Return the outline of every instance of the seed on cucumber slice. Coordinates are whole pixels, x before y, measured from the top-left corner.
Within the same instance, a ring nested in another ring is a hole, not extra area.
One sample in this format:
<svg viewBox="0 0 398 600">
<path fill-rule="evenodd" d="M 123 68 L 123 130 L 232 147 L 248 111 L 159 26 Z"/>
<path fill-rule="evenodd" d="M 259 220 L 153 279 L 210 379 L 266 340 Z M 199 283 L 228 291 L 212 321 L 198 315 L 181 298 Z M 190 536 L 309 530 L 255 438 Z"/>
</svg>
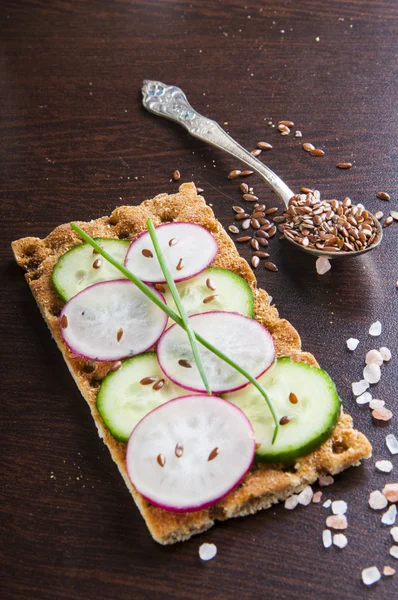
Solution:
<svg viewBox="0 0 398 600">
<path fill-rule="evenodd" d="M 180 282 L 176 284 L 178 291 L 187 314 L 190 315 L 215 311 L 225 311 L 238 313 L 250 317 L 254 317 L 254 302 L 252 290 L 246 281 L 238 275 L 232 272 L 222 268 L 210 267 L 201 273 L 185 281 Z M 164 292 L 162 292 L 168 305 L 174 310 L 178 312 L 170 292 L 167 285 L 164 285 Z M 173 322 L 169 320 L 169 326 Z"/>
<path fill-rule="evenodd" d="M 321 369 L 306 364 L 295 362 L 285 357 L 278 360 L 258 381 L 264 388 L 272 402 L 281 424 L 276 442 L 271 445 L 274 428 L 272 417 L 263 399 L 251 384 L 239 391 L 225 395 L 224 398 L 243 410 L 253 425 L 256 443 L 261 445 L 256 449 L 256 460 L 275 463 L 288 463 L 299 457 L 310 453 L 329 438 L 339 418 L 341 402 L 334 383 L 327 373 Z"/>
<path fill-rule="evenodd" d="M 115 439 L 122 442 L 127 442 L 132 431 L 139 421 L 148 413 L 162 404 L 176 397 L 184 395 L 186 391 L 170 381 L 164 375 L 157 361 L 156 352 L 147 352 L 124 361 L 117 371 L 109 373 L 102 382 L 96 401 L 97 408 L 104 422 Z"/>
<path fill-rule="evenodd" d="M 104 281 L 119 279 L 123 278 L 120 271 L 94 252 L 92 247 L 87 243 L 77 245 L 60 257 L 53 270 L 52 277 L 52 281 L 54 286 L 61 297 L 65 302 L 90 285 Z M 98 243 L 117 260 L 123 264 L 130 242 L 125 240 L 121 240 L 106 238 L 94 238 Z"/>
</svg>

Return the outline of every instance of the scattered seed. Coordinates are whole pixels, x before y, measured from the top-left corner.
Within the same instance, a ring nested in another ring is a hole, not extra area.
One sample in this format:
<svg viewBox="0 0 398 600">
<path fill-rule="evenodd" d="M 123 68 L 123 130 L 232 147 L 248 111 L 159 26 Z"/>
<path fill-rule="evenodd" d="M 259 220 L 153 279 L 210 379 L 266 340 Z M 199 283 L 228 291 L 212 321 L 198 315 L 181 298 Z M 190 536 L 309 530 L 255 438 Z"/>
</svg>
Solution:
<svg viewBox="0 0 398 600">
<path fill-rule="evenodd" d="M 183 447 L 182 443 L 178 442 L 175 447 L 175 455 L 178 459 L 179 458 L 183 455 L 184 449 L 184 445 Z"/>
<path fill-rule="evenodd" d="M 158 461 L 159 466 L 164 467 L 165 463 L 166 463 L 166 459 L 164 455 L 162 454 L 158 454 L 157 459 L 157 463 Z"/>
<path fill-rule="evenodd" d="M 115 361 L 111 366 L 109 370 L 110 372 L 114 372 L 118 370 L 119 370 L 122 365 L 122 362 L 120 361 Z"/>
<path fill-rule="evenodd" d="M 272 149 L 272 145 L 266 142 L 261 141 L 257 143 L 257 148 L 261 149 L 262 150 L 268 150 Z"/>
<path fill-rule="evenodd" d="M 68 326 L 68 319 L 66 314 L 63 314 L 63 315 L 60 321 L 60 324 L 63 329 L 66 329 Z"/>
<path fill-rule="evenodd" d="M 324 156 L 325 152 L 322 150 L 318 148 L 314 148 L 314 149 L 310 151 L 311 156 L 320 157 Z"/>
<path fill-rule="evenodd" d="M 249 216 L 250 215 L 244 212 L 242 213 L 240 213 L 236 214 L 235 219 L 236 221 L 240 221 L 248 218 Z"/>
<path fill-rule="evenodd" d="M 298 403 L 298 399 L 296 395 L 292 392 L 289 395 L 289 400 L 292 404 L 296 404 Z"/>
<path fill-rule="evenodd" d="M 155 284 L 155 288 L 162 293 L 165 293 L 166 290 L 163 284 Z"/>
<path fill-rule="evenodd" d="M 240 232 L 239 228 L 234 225 L 230 225 L 228 228 L 228 229 L 231 233 L 236 234 Z"/>
<path fill-rule="evenodd" d="M 270 271 L 277 272 L 278 272 L 278 268 L 277 267 L 274 263 L 270 262 L 265 262 L 264 265 L 265 268 Z"/>
<path fill-rule="evenodd" d="M 255 157 L 256 157 L 260 155 L 262 151 L 261 149 L 255 149 L 250 152 L 250 154 Z"/>
<path fill-rule="evenodd" d="M 196 190 L 198 194 L 200 194 L 204 192 L 204 189 L 200 188 L 197 188 Z"/>
<path fill-rule="evenodd" d="M 176 181 L 180 180 L 181 176 L 180 172 L 177 170 L 176 169 L 173 173 L 172 177 L 174 181 Z"/>
<path fill-rule="evenodd" d="M 302 147 L 306 152 L 310 152 L 315 149 L 315 145 L 314 147 L 311 143 L 304 143 L 303 142 Z"/>
<path fill-rule="evenodd" d="M 253 229 L 259 229 L 261 225 L 260 226 L 260 222 L 256 219 L 251 217 L 250 224 Z"/>
<path fill-rule="evenodd" d="M 282 216 L 277 216 L 273 217 L 273 222 L 278 224 L 283 223 L 286 221 L 286 217 Z"/>
<path fill-rule="evenodd" d="M 123 336 L 123 329 L 124 328 L 120 327 L 117 332 L 117 341 L 120 342 Z"/>
<path fill-rule="evenodd" d="M 377 211 L 374 215 L 377 220 L 381 220 L 383 218 L 384 214 L 382 211 Z"/>
<path fill-rule="evenodd" d="M 384 228 L 387 227 L 393 223 L 394 218 L 390 215 L 384 220 L 383 225 Z"/>
<path fill-rule="evenodd" d="M 248 218 L 242 221 L 242 229 L 245 230 L 249 229 L 250 225 L 250 218 Z"/>
<path fill-rule="evenodd" d="M 151 250 L 147 249 L 143 249 L 142 251 L 142 255 L 147 258 L 153 258 L 153 252 L 152 254 Z"/>
<path fill-rule="evenodd" d="M 243 199 L 250 202 L 254 202 L 258 200 L 258 197 L 252 194 L 246 193 L 243 195 Z"/>
<path fill-rule="evenodd" d="M 96 258 L 92 265 L 93 268 L 95 269 L 99 269 L 101 267 L 102 263 L 102 259 L 98 257 L 99 258 Z"/>
<path fill-rule="evenodd" d="M 254 256 L 256 256 L 261 259 L 267 258 L 271 255 L 268 253 L 260 251 L 256 251 L 254 254 Z"/>
<path fill-rule="evenodd" d="M 391 211 L 390 214 L 391 217 L 396 221 L 398 221 L 398 211 Z"/>
<path fill-rule="evenodd" d="M 219 295 L 215 294 L 212 294 L 214 295 L 210 295 L 205 298 L 204 297 L 203 303 L 206 304 L 211 302 Z"/>
<path fill-rule="evenodd" d="M 281 120 L 283 121 L 279 121 L 279 125 L 282 125 L 289 128 L 294 127 L 294 122 L 289 120 Z"/>
<path fill-rule="evenodd" d="M 260 262 L 260 258 L 258 256 L 254 255 L 251 259 L 251 263 L 253 267 L 253 268 L 257 268 Z"/>
<path fill-rule="evenodd" d="M 278 208 L 276 207 L 272 207 L 268 209 L 265 212 L 266 215 L 271 215 L 277 212 L 278 212 Z"/>
<path fill-rule="evenodd" d="M 246 213 L 245 212 L 245 211 L 242 207 L 238 206 L 234 206 L 232 207 L 234 212 L 238 214 Z"/>
<path fill-rule="evenodd" d="M 171 239 L 170 239 L 168 243 L 169 247 L 171 247 L 177 244 L 178 243 L 178 239 L 177 238 L 173 238 Z"/>
<path fill-rule="evenodd" d="M 287 126 L 281 123 L 280 123 L 277 128 L 280 133 L 281 131 L 281 134 L 285 134 L 286 135 L 290 134 L 290 128 Z"/>
<path fill-rule="evenodd" d="M 213 460 L 217 457 L 218 453 L 218 447 L 215 447 L 210 453 L 207 460 L 208 460 L 208 462 Z"/>
<path fill-rule="evenodd" d="M 140 384 L 143 385 L 149 385 L 155 382 L 157 378 L 155 377 L 149 376 L 151 377 L 144 377 L 144 378 L 140 380 Z"/>
<path fill-rule="evenodd" d="M 182 270 L 184 265 L 183 262 L 183 258 L 180 258 L 178 263 L 176 267 L 177 272 Z"/>
<path fill-rule="evenodd" d="M 229 180 L 230 179 L 234 179 L 241 175 L 241 170 L 235 169 L 236 170 L 232 170 L 228 175 Z"/>
<path fill-rule="evenodd" d="M 279 424 L 283 426 L 284 425 L 288 424 L 292 419 L 294 417 L 290 416 L 286 416 L 288 415 L 284 416 L 280 419 Z"/>
<path fill-rule="evenodd" d="M 388 193 L 381 191 L 376 194 L 377 198 L 387 201 L 391 200 L 390 199 L 390 195 Z"/>
<path fill-rule="evenodd" d="M 180 359 L 178 362 L 178 363 L 181 367 L 188 368 L 192 368 L 192 366 L 188 361 L 184 359 Z"/>
<path fill-rule="evenodd" d="M 268 231 L 269 237 L 273 237 L 276 233 L 277 229 L 275 225 L 273 225 Z"/>
<path fill-rule="evenodd" d="M 341 163 L 337 163 L 336 166 L 337 168 L 342 169 L 349 169 L 353 166 L 352 163 L 348 162 L 343 162 Z"/>
<path fill-rule="evenodd" d="M 257 239 L 253 238 L 250 242 L 251 247 L 256 251 L 258 251 L 260 246 L 259 243 L 259 241 Z"/>
<path fill-rule="evenodd" d="M 246 194 L 249 190 L 249 188 L 247 184 L 245 183 L 241 183 L 239 187 L 242 192 L 242 193 Z"/>
<path fill-rule="evenodd" d="M 252 239 L 251 238 L 250 236 L 243 236 L 241 237 L 236 239 L 235 242 L 243 243 L 247 242 Z"/>
<path fill-rule="evenodd" d="M 254 171 L 246 169 L 246 170 L 241 171 L 240 176 L 243 177 L 249 176 L 253 174 L 254 172 Z"/>
<path fill-rule="evenodd" d="M 164 379 L 160 379 L 153 385 L 152 389 L 156 391 L 160 390 L 164 385 L 165 384 L 165 380 Z"/>
<path fill-rule="evenodd" d="M 206 279 L 206 284 L 207 288 L 213 291 L 216 290 L 216 286 L 214 282 L 209 278 Z"/>
<path fill-rule="evenodd" d="M 267 247 L 269 243 L 268 240 L 269 239 L 263 238 L 259 238 L 258 241 L 260 246 L 263 247 Z"/>
</svg>

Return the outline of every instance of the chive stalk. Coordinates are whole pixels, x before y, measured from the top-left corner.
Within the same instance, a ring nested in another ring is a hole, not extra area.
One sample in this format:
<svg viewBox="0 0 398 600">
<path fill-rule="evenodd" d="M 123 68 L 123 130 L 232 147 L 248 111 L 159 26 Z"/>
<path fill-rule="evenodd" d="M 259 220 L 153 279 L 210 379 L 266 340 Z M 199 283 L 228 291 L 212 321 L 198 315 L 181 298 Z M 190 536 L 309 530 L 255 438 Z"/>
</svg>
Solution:
<svg viewBox="0 0 398 600">
<path fill-rule="evenodd" d="M 206 390 L 210 396 L 212 393 L 203 365 L 200 353 L 195 335 L 190 325 L 185 309 L 183 305 L 173 277 L 168 267 L 167 262 L 161 249 L 159 243 L 152 220 L 153 219 L 148 219 L 146 223 L 151 240 L 160 266 L 173 299 L 184 325 L 191 347 L 196 365 Z"/>
<path fill-rule="evenodd" d="M 116 268 L 140 290 L 145 295 L 174 321 L 188 333 L 182 318 L 166 304 L 160 298 L 152 289 L 144 283 L 122 264 L 114 258 L 105 250 L 89 235 L 77 225 L 74 223 L 70 223 L 72 229 L 87 243 L 92 247 L 106 260 Z M 197 333 L 193 331 L 195 337 L 198 342 L 244 376 L 247 380 L 253 384 L 265 400 L 273 418 L 275 426 L 272 441 L 273 445 L 275 441 L 279 430 L 279 422 L 271 401 L 263 388 L 254 377 L 237 363 Z"/>
</svg>

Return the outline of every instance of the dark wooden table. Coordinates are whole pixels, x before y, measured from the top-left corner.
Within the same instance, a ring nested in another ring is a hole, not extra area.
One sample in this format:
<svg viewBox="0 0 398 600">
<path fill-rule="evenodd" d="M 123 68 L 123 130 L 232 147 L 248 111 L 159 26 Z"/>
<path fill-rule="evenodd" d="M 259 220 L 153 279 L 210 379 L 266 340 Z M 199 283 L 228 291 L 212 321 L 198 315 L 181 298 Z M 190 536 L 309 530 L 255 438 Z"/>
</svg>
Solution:
<svg viewBox="0 0 398 600">
<path fill-rule="evenodd" d="M 323 550 L 321 536 L 327 511 L 317 504 L 287 512 L 282 505 L 248 518 L 226 522 L 184 544 L 164 548 L 153 542 L 108 453 L 99 440 L 89 414 L 52 340 L 10 251 L 10 241 L 23 236 L 45 236 L 55 225 L 74 219 L 86 220 L 106 214 L 121 203 L 135 203 L 178 186 L 169 180 L 174 169 L 206 190 L 204 195 L 225 227 L 232 223 L 232 205 L 241 201 L 237 183 L 226 178 L 235 161 L 187 136 L 184 130 L 141 109 L 140 88 L 144 77 L 182 86 L 195 108 L 217 120 L 249 150 L 261 139 L 273 143 L 273 150 L 261 156 L 293 189 L 316 186 L 325 197 L 349 197 L 385 214 L 398 205 L 397 142 L 397 68 L 398 6 L 395 0 L 364 1 L 312 0 L 270 2 L 209 0 L 188 2 L 107 0 L 4 0 L 1 4 L 2 57 L 0 69 L 1 127 L 0 182 L 2 210 L 1 263 L 1 378 L 0 461 L 1 558 L 0 593 L 2 600 L 89 600 L 235 598 L 332 600 L 366 598 L 390 600 L 398 598 L 398 575 L 367 590 L 360 581 L 362 567 L 398 564 L 388 553 L 392 540 L 379 515 L 367 506 L 369 492 L 397 479 L 398 463 L 385 446 L 386 433 L 397 431 L 397 414 L 386 428 L 373 425 L 368 407 L 357 407 L 349 385 L 360 378 L 366 349 L 387 345 L 394 353 L 373 393 L 397 413 L 397 223 L 386 230 L 382 247 L 364 257 L 338 264 L 322 278 L 315 273 L 314 260 L 275 240 L 271 251 L 280 273 L 258 269 L 258 282 L 271 293 L 281 313 L 300 330 L 304 348 L 313 352 L 335 380 L 357 427 L 368 435 L 374 446 L 373 459 L 338 476 L 334 486 L 324 489 L 325 498 L 345 499 L 349 506 L 348 548 Z M 282 137 L 267 122 L 291 118 L 305 138 Z M 218 555 L 211 563 L 200 563 L 197 547 L 204 541 L 217 543 Z M 269 207 L 279 202 L 263 183 L 252 177 L 256 192 Z M 381 458 L 392 459 L 395 471 L 389 476 L 375 472 L 374 462 Z M 312 158 L 300 148 L 305 139 L 326 150 L 323 158 Z M 368 336 L 369 325 L 378 318 L 383 323 L 383 335 L 375 340 Z M 362 340 L 357 352 L 350 354 L 344 344 L 350 335 Z M 347 172 L 335 168 L 340 161 L 351 161 L 355 166 Z M 375 198 L 380 189 L 391 193 L 390 203 Z"/>
</svg>

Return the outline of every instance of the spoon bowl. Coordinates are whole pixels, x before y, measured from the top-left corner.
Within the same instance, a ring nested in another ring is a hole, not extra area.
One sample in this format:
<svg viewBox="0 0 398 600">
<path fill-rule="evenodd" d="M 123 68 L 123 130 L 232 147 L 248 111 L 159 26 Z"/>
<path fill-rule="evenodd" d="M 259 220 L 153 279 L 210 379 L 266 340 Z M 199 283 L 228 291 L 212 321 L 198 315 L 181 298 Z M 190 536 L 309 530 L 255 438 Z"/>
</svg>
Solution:
<svg viewBox="0 0 398 600">
<path fill-rule="evenodd" d="M 289 205 L 289 201 L 295 194 L 275 173 L 246 150 L 228 134 L 224 131 L 218 123 L 201 115 L 190 105 L 184 92 L 178 87 L 164 84 L 158 81 L 144 80 L 142 89 L 143 105 L 148 111 L 178 123 L 186 128 L 191 135 L 228 153 L 258 174 L 275 192 L 282 200 L 287 209 Z M 376 236 L 372 244 L 360 250 L 350 251 L 332 251 L 306 247 L 285 236 L 287 240 L 298 249 L 317 257 L 324 257 L 330 259 L 356 257 L 376 248 L 381 242 L 383 233 L 381 225 L 373 215 L 367 211 L 370 217 L 374 222 L 377 231 Z"/>
</svg>

